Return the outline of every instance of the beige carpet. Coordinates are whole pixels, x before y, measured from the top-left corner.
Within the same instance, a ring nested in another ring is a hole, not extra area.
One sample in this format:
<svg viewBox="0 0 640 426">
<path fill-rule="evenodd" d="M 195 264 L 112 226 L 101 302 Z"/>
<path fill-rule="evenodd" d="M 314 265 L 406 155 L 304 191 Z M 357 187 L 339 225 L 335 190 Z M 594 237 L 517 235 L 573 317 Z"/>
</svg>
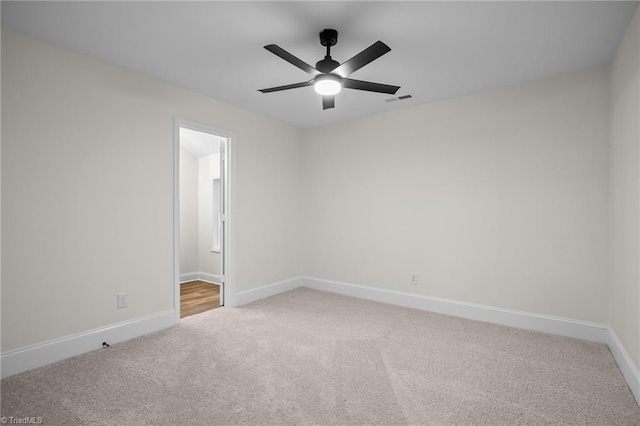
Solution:
<svg viewBox="0 0 640 426">
<path fill-rule="evenodd" d="M 298 289 L 239 308 L 223 308 L 186 318 L 177 327 L 2 380 L 1 416 L 42 416 L 45 425 L 104 425 L 257 424 L 262 425 L 309 424 L 540 425 L 640 425 L 640 410 L 608 350 L 604 345 L 450 317 L 306 289 Z"/>
</svg>

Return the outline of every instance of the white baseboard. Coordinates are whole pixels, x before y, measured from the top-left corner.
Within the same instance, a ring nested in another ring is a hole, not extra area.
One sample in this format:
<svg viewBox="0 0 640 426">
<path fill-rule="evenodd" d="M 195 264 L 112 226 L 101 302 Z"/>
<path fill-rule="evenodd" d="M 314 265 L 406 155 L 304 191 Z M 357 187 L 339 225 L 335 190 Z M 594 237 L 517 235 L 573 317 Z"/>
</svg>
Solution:
<svg viewBox="0 0 640 426">
<path fill-rule="evenodd" d="M 631 358 L 626 349 L 617 335 L 614 330 L 610 328 L 609 331 L 609 340 L 608 345 L 629 386 L 637 401 L 640 405 L 640 371 Z"/>
<path fill-rule="evenodd" d="M 199 280 L 215 284 L 219 284 L 221 283 L 221 279 L 220 275 L 207 273 L 203 272 L 199 272 Z"/>
<path fill-rule="evenodd" d="M 235 306 L 240 306 L 287 291 L 292 290 L 301 286 L 302 286 L 302 277 L 296 277 L 277 282 L 235 294 Z"/>
<path fill-rule="evenodd" d="M 626 349 L 614 331 L 606 325 L 564 318 L 488 306 L 385 289 L 308 277 L 300 277 L 301 286 L 360 298 L 433 312 L 519 328 L 531 330 L 607 344 L 624 376 L 636 400 L 640 405 L 640 371 L 629 355 Z"/>
<path fill-rule="evenodd" d="M 46 365 L 101 348 L 104 341 L 110 344 L 121 342 L 170 327 L 176 324 L 176 315 L 173 309 L 166 311 L 114 324 L 109 326 L 88 331 L 2 353 L 0 357 L 1 377 L 4 378 L 22 372 Z"/>
<path fill-rule="evenodd" d="M 302 277 L 303 286 L 315 289 L 401 306 L 475 320 L 581 339 L 605 344 L 609 342 L 608 329 L 606 325 L 513 310 L 416 294 L 347 283 L 326 280 L 310 277 Z"/>
<path fill-rule="evenodd" d="M 627 381 L 636 399 L 640 404 L 640 372 L 614 331 L 606 325 L 513 310 L 385 289 L 308 277 L 295 277 L 235 294 L 236 307 L 297 288 L 304 287 L 406 307 L 476 320 L 607 344 Z M 3 353 L 0 358 L 1 374 L 2 378 L 88 352 L 100 348 L 103 342 L 116 343 L 174 326 L 176 322 L 176 316 L 173 309 L 159 313 L 35 345 Z M 218 277 L 211 274 L 198 272 L 181 275 L 181 283 L 191 275 L 196 274 L 196 279 L 220 282 Z"/>
<path fill-rule="evenodd" d="M 189 282 L 198 280 L 198 276 L 199 272 L 189 272 L 191 273 L 186 273 L 180 274 L 180 284 L 183 284 Z"/>
<path fill-rule="evenodd" d="M 196 272 L 185 273 L 180 275 L 180 285 L 188 282 L 197 281 L 195 280 L 203 281 L 215 284 L 220 284 L 221 280 L 220 275 L 207 273 L 200 271 Z"/>
</svg>

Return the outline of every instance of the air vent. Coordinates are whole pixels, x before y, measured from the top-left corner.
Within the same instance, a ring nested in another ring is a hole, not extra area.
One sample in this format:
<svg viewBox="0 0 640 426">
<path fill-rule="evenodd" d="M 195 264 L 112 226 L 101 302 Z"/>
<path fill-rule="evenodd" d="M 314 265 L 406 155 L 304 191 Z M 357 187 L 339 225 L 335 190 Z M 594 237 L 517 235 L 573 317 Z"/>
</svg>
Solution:
<svg viewBox="0 0 640 426">
<path fill-rule="evenodd" d="M 394 102 L 400 100 L 404 100 L 412 98 L 412 95 L 408 94 L 409 95 L 404 95 L 396 97 L 386 99 L 385 102 Z"/>
</svg>

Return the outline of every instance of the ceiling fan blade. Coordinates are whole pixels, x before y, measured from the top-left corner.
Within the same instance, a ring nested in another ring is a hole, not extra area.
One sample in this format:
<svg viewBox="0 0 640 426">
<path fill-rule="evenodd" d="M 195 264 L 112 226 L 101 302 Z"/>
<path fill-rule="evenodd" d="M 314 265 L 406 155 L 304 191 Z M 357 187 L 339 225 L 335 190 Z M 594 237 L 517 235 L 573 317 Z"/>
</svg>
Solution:
<svg viewBox="0 0 640 426">
<path fill-rule="evenodd" d="M 322 97 L 323 105 L 323 110 L 330 109 L 335 107 L 335 96 L 324 96 Z"/>
<path fill-rule="evenodd" d="M 341 81 L 344 88 L 368 91 L 382 93 L 391 94 L 395 94 L 399 90 L 400 86 L 396 86 L 378 83 L 357 80 L 345 78 Z"/>
<path fill-rule="evenodd" d="M 332 71 L 337 74 L 343 77 L 347 76 L 383 55 L 387 53 L 391 50 L 386 44 L 380 41 L 376 42 L 364 50 L 342 64 Z"/>
<path fill-rule="evenodd" d="M 281 86 L 263 89 L 258 90 L 263 93 L 268 93 L 285 90 L 298 88 L 305 87 L 309 86 L 313 84 L 313 80 L 308 80 L 310 81 L 298 83 Z"/>
<path fill-rule="evenodd" d="M 267 50 L 288 62 L 300 69 L 314 76 L 319 74 L 320 72 L 310 65 L 278 46 L 274 44 L 270 44 L 263 47 Z"/>
</svg>

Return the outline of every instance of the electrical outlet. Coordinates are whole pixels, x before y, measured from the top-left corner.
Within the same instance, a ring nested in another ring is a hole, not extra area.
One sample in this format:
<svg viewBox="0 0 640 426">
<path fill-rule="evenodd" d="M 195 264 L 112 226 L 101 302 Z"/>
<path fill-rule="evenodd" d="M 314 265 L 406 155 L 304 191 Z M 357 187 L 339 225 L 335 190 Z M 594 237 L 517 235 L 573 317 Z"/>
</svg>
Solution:
<svg viewBox="0 0 640 426">
<path fill-rule="evenodd" d="M 417 275 L 413 274 L 410 277 L 410 284 L 413 285 L 417 285 Z"/>
<path fill-rule="evenodd" d="M 128 306 L 128 293 L 121 293 L 117 294 L 117 309 L 129 307 Z"/>
</svg>

